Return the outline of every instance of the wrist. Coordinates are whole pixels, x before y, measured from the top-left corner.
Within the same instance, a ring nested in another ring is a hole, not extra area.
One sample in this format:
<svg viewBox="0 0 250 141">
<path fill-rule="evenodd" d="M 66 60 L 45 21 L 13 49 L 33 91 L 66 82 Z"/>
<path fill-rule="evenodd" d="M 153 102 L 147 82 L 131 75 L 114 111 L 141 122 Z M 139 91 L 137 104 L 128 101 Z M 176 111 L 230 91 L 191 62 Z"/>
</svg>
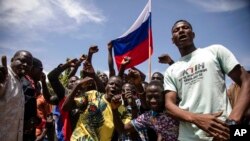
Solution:
<svg viewBox="0 0 250 141">
<path fill-rule="evenodd" d="M 234 125 L 238 125 L 240 123 L 232 119 L 226 119 L 225 122 L 228 126 Z"/>
</svg>

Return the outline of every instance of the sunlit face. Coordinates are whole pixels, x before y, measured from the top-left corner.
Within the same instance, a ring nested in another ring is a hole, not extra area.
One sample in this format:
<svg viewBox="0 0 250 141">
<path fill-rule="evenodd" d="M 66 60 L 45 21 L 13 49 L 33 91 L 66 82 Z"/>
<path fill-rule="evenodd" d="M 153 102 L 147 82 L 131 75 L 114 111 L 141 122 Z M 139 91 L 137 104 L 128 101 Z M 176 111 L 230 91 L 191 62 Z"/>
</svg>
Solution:
<svg viewBox="0 0 250 141">
<path fill-rule="evenodd" d="M 136 92 L 135 88 L 132 84 L 126 83 L 122 86 L 122 94 L 131 93 L 131 94 L 135 94 Z"/>
<path fill-rule="evenodd" d="M 152 110 L 158 112 L 156 111 L 161 111 L 163 110 L 164 102 L 164 98 L 163 93 L 162 95 L 163 90 L 162 88 L 156 85 L 149 85 L 146 89 L 146 101 L 148 105 L 149 105 Z"/>
<path fill-rule="evenodd" d="M 108 81 L 108 76 L 104 73 L 100 73 L 98 76 L 99 78 L 105 86 L 106 86 L 106 85 Z"/>
<path fill-rule="evenodd" d="M 72 89 L 74 87 L 75 83 L 79 78 L 75 76 L 72 76 L 68 81 L 68 89 Z"/>
<path fill-rule="evenodd" d="M 176 23 L 172 29 L 172 40 L 175 45 L 180 48 L 181 48 L 192 45 L 193 43 L 194 35 L 194 31 L 193 33 L 191 26 L 186 22 L 183 21 Z"/>
<path fill-rule="evenodd" d="M 159 81 L 163 84 L 164 83 L 163 79 L 164 79 L 163 75 L 159 73 L 154 73 L 152 76 L 151 80 L 155 80 Z"/>
<path fill-rule="evenodd" d="M 16 74 L 20 77 L 21 77 L 29 73 L 31 69 L 32 65 L 33 58 L 31 54 L 30 53 L 25 51 L 22 51 L 20 52 L 12 58 L 11 65 L 11 67 Z"/>
<path fill-rule="evenodd" d="M 33 65 L 33 67 L 31 69 L 31 73 L 30 73 L 32 77 L 35 81 L 39 81 L 41 78 L 43 70 L 43 66 L 41 62 L 37 63 L 36 62 L 36 65 Z M 34 62 L 32 63 L 34 64 Z"/>
<path fill-rule="evenodd" d="M 122 86 L 122 81 L 119 77 L 115 76 L 113 77 L 111 77 L 108 81 L 106 88 L 106 92 L 108 96 L 112 97 L 114 95 L 121 94 Z"/>
</svg>

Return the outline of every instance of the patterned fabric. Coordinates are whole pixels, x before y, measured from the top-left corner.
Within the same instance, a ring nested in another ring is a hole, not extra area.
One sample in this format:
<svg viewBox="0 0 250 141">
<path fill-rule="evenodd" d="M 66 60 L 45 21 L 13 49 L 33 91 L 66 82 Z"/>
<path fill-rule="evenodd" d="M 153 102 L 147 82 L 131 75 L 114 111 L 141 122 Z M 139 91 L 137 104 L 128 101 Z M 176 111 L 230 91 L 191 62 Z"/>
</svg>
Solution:
<svg viewBox="0 0 250 141">
<path fill-rule="evenodd" d="M 179 122 L 166 114 L 167 113 L 157 113 L 153 111 L 149 111 L 144 113 L 138 117 L 136 119 L 132 120 L 132 124 L 138 132 L 139 132 L 145 129 L 146 128 L 150 128 L 154 130 L 157 134 L 161 134 L 162 138 L 163 141 L 177 141 L 178 135 L 178 126 Z M 144 141 L 145 139 L 145 137 L 141 137 Z M 144 135 L 142 134 L 141 134 L 139 135 Z"/>
<path fill-rule="evenodd" d="M 109 102 L 104 98 L 103 94 L 100 93 L 94 90 L 85 93 L 85 96 L 80 97 L 75 99 L 77 103 L 77 105 L 87 100 L 88 104 L 87 109 L 83 111 L 80 116 L 78 122 L 74 131 L 71 137 L 71 141 L 110 141 L 112 138 L 113 133 L 114 129 L 113 118 L 111 106 Z M 125 107 L 121 106 L 120 106 L 118 110 L 122 119 L 124 123 L 128 123 L 131 119 L 131 118 L 126 112 Z"/>
<path fill-rule="evenodd" d="M 3 87 L 2 91 L 0 93 L 0 140 L 3 141 L 22 141 L 23 139 L 23 130 L 24 110 L 24 104 L 25 100 L 24 96 L 21 82 L 17 75 L 14 73 L 10 67 L 8 67 L 8 74 L 6 82 Z"/>
<path fill-rule="evenodd" d="M 141 130 L 136 133 L 132 133 L 133 135 L 129 135 L 131 134 L 129 133 L 124 134 L 124 133 L 119 135 L 118 141 L 148 141 L 147 129 L 142 129 L 144 130 Z M 141 107 L 141 103 L 140 99 L 136 99 L 135 102 L 136 100 L 136 107 L 138 111 L 137 115 L 138 117 L 141 113 L 140 109 Z M 126 106 L 126 112 L 128 112 L 128 113 L 132 118 L 132 108 L 129 104 L 128 106 Z M 124 103 L 125 104 L 123 97 L 122 100 L 122 105 L 124 105 L 125 107 Z M 134 137 L 132 138 L 131 136 L 132 136 Z"/>
</svg>

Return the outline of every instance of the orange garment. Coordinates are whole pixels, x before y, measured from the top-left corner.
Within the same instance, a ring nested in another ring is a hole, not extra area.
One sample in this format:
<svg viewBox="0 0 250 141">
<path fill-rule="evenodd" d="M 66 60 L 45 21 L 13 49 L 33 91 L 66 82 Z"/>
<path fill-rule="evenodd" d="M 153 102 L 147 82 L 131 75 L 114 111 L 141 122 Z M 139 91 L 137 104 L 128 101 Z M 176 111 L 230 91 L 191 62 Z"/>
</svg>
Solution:
<svg viewBox="0 0 250 141">
<path fill-rule="evenodd" d="M 38 94 L 36 101 L 37 99 L 37 115 L 40 119 L 41 117 L 42 122 L 40 124 L 36 129 L 36 136 L 39 136 L 42 132 L 44 128 L 45 128 L 47 115 L 49 115 L 52 111 L 52 107 L 51 105 L 47 103 L 42 94 L 40 94 L 39 96 Z"/>
</svg>

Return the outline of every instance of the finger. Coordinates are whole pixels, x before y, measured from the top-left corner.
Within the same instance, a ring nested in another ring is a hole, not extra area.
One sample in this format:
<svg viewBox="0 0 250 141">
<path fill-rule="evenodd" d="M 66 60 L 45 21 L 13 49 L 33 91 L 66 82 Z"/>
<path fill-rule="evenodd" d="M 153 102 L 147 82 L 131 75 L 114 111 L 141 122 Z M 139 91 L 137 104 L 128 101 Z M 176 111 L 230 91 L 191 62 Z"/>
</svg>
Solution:
<svg viewBox="0 0 250 141">
<path fill-rule="evenodd" d="M 221 130 L 217 128 L 212 127 L 212 128 L 209 129 L 213 136 L 220 139 L 227 140 L 228 140 L 230 136 L 228 131 L 227 133 L 225 130 Z"/>
<path fill-rule="evenodd" d="M 217 117 L 221 116 L 223 113 L 223 111 L 221 111 L 219 112 L 211 114 Z"/>
<path fill-rule="evenodd" d="M 7 67 L 7 60 L 6 56 L 2 56 L 1 61 L 2 61 L 2 65 L 5 67 Z"/>
<path fill-rule="evenodd" d="M 211 125 L 216 128 L 229 133 L 230 131 L 228 125 L 226 124 L 222 121 L 218 119 L 216 119 L 214 124 Z"/>
</svg>

